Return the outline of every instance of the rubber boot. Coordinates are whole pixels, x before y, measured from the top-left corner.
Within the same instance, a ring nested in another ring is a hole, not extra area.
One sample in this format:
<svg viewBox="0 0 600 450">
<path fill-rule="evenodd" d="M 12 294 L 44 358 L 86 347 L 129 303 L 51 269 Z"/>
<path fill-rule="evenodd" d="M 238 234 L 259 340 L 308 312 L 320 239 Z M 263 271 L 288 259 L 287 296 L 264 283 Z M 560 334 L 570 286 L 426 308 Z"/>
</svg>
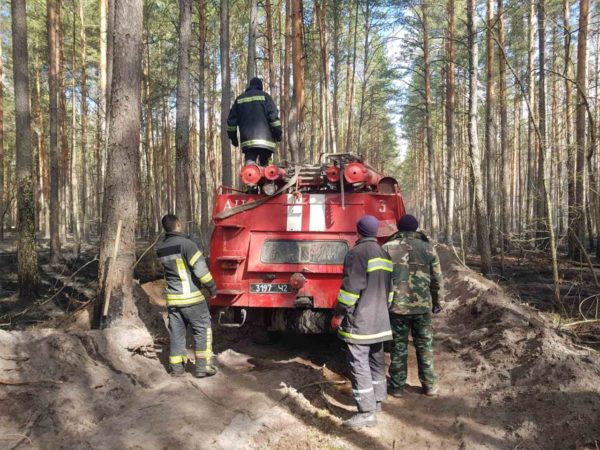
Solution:
<svg viewBox="0 0 600 450">
<path fill-rule="evenodd" d="M 404 389 L 402 388 L 394 388 L 388 387 L 388 394 L 396 398 L 402 398 L 404 395 Z"/>
<path fill-rule="evenodd" d="M 439 391 L 438 385 L 433 385 L 435 386 L 423 386 L 423 391 L 424 395 L 431 397 L 434 397 L 438 395 Z"/>
<path fill-rule="evenodd" d="M 197 378 L 203 378 L 213 376 L 217 373 L 217 369 L 215 366 L 211 365 L 200 364 L 196 364 L 194 376 Z"/>
<path fill-rule="evenodd" d="M 185 368 L 184 364 L 180 363 L 181 364 L 170 364 L 171 371 L 170 373 L 172 377 L 181 377 L 185 376 Z"/>
<path fill-rule="evenodd" d="M 350 428 L 373 427 L 377 425 L 377 420 L 375 412 L 371 410 L 371 412 L 360 413 L 360 412 L 356 414 L 351 418 L 343 422 L 343 426 Z"/>
</svg>

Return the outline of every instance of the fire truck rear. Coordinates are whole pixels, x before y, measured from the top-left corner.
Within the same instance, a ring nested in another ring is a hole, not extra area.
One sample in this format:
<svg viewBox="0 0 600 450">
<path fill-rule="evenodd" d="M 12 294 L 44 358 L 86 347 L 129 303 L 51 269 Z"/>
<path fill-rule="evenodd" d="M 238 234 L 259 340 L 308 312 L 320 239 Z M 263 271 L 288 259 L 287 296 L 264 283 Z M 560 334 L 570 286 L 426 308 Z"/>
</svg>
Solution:
<svg viewBox="0 0 600 450">
<path fill-rule="evenodd" d="M 358 157 L 350 154 L 324 154 L 319 165 L 271 165 L 265 168 L 254 165 L 245 166 L 241 172 L 242 181 L 255 193 L 247 193 L 223 186 L 216 198 L 213 214 L 214 229 L 211 240 L 211 271 L 218 287 L 217 296 L 211 303 L 211 308 L 218 309 L 219 324 L 227 326 L 240 326 L 249 321 L 271 331 L 288 331 L 304 333 L 326 333 L 341 281 L 344 257 L 357 239 L 355 224 L 366 213 L 377 217 L 381 223 L 378 237 L 382 242 L 396 231 L 396 222 L 405 212 L 397 182 L 376 172 Z"/>
</svg>

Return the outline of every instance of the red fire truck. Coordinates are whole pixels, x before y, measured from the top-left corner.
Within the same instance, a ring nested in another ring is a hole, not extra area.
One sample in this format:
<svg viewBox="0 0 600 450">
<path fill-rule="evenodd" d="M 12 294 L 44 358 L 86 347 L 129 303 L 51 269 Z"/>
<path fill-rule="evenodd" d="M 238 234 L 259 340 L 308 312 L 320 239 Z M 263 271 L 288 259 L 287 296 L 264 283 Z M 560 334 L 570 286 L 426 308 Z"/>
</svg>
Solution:
<svg viewBox="0 0 600 450">
<path fill-rule="evenodd" d="M 219 324 L 226 326 L 240 326 L 249 321 L 271 331 L 289 331 L 305 333 L 319 333 L 327 331 L 341 281 L 344 257 L 357 239 L 355 224 L 365 214 L 373 215 L 381 221 L 378 237 L 382 242 L 396 231 L 396 222 L 405 212 L 398 184 L 393 178 L 381 175 L 358 157 L 350 154 L 325 154 L 318 165 L 280 164 L 263 168 L 256 165 L 246 165 L 241 172 L 241 179 L 254 193 L 248 193 L 224 186 L 216 197 L 213 214 L 214 229 L 211 240 L 211 270 L 218 288 L 216 300 L 211 301 L 211 307 L 218 310 Z"/>
</svg>

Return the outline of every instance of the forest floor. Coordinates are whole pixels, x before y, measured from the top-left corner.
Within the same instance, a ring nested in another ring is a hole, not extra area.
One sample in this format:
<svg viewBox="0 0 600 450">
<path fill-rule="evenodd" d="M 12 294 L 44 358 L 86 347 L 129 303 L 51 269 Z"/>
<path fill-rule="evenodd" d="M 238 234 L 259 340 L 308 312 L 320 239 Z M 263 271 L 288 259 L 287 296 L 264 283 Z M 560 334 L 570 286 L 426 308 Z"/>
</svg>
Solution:
<svg viewBox="0 0 600 450">
<path fill-rule="evenodd" d="M 165 311 L 159 282 L 145 283 L 135 290 L 141 322 L 134 326 L 89 331 L 85 306 L 93 290 L 95 262 L 73 275 L 82 264 L 93 259 L 93 248 L 85 249 L 82 259 L 57 270 L 42 262 L 47 298 L 64 284 L 68 286 L 50 301 L 21 305 L 14 300 L 14 249 L 6 246 L 0 254 L 0 324 L 6 331 L 0 331 L 0 449 L 81 449 L 204 448 L 343 449 L 449 448 L 600 449 L 600 352 L 574 341 L 572 330 L 559 328 L 550 309 L 551 293 L 541 280 L 535 292 L 535 276 L 519 276 L 519 257 L 507 263 L 502 287 L 459 263 L 446 249 L 440 248 L 447 290 L 444 312 L 435 317 L 435 359 L 442 395 L 431 399 L 420 394 L 414 355 L 410 356 L 409 388 L 404 398 L 385 401 L 377 429 L 345 430 L 340 422 L 354 413 L 343 346 L 334 336 L 287 336 L 279 343 L 266 346 L 254 344 L 245 330 L 215 330 L 215 349 L 220 372 L 213 378 L 198 380 L 189 375 L 175 380 L 166 373 L 166 348 Z M 580 288 L 595 292 L 582 277 Z"/>
</svg>

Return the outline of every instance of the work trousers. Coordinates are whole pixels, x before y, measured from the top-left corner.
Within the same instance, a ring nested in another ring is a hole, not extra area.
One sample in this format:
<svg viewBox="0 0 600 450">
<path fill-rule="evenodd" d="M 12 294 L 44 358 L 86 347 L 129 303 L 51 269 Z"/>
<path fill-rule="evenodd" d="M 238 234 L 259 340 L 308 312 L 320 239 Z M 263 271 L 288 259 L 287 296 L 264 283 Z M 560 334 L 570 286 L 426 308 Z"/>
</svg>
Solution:
<svg viewBox="0 0 600 450">
<path fill-rule="evenodd" d="M 211 365 L 213 353 L 212 352 L 212 333 L 210 321 L 210 314 L 206 300 L 190 306 L 168 307 L 170 344 L 170 356 L 169 360 L 172 370 L 174 366 L 185 364 L 187 359 L 186 340 L 187 325 L 191 326 L 193 334 L 196 364 L 207 367 Z"/>
<path fill-rule="evenodd" d="M 245 159 L 245 164 L 253 163 L 263 167 L 265 167 L 271 163 L 272 159 L 273 151 L 262 148 L 250 147 L 243 150 L 244 155 Z"/>
<path fill-rule="evenodd" d="M 419 379 L 423 387 L 433 387 L 436 383 L 436 376 L 433 361 L 433 334 L 431 314 L 401 315 L 391 314 L 391 325 L 393 333 L 393 344 L 391 356 L 391 364 L 389 369 L 390 381 L 390 386 L 394 389 L 402 389 L 406 382 L 407 377 L 408 343 L 408 337 L 410 332 L 412 335 L 417 357 Z"/>
<path fill-rule="evenodd" d="M 348 362 L 350 366 L 353 396 L 357 404 L 358 412 L 370 412 L 375 410 L 376 406 L 376 402 L 380 402 L 384 401 L 387 395 L 387 391 L 385 371 L 384 350 L 383 343 L 378 343 L 367 345 L 354 344 L 348 343 Z"/>
</svg>

